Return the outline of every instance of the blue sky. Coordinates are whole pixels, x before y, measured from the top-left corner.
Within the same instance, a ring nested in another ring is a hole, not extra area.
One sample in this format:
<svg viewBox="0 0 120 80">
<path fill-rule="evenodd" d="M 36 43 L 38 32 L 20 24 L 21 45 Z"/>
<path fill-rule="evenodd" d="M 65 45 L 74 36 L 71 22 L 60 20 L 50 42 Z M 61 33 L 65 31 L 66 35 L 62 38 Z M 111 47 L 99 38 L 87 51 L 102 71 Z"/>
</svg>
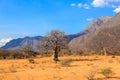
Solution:
<svg viewBox="0 0 120 80">
<path fill-rule="evenodd" d="M 28 36 L 39 36 L 39 35 L 43 36 L 49 31 L 53 29 L 59 29 L 66 32 L 66 34 L 74 34 L 79 32 L 83 30 L 90 22 L 92 20 L 99 17 L 104 16 L 112 16 L 119 12 L 120 12 L 120 0 L 0 0 L 0 46 L 12 39 Z"/>
</svg>

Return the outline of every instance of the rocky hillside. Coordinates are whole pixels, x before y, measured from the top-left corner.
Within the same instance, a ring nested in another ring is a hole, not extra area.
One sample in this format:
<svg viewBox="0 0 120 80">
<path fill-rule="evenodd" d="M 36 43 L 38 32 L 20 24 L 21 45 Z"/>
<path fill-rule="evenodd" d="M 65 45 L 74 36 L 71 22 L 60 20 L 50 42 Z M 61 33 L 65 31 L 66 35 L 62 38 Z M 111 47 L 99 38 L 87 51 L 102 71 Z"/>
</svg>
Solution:
<svg viewBox="0 0 120 80">
<path fill-rule="evenodd" d="M 77 36 L 79 37 L 73 39 L 73 40 L 70 41 L 69 45 L 71 50 L 76 50 L 77 49 L 78 50 L 83 47 L 83 46 L 88 38 L 92 36 L 93 36 L 93 35 L 97 30 L 98 32 L 98 30 L 101 26 L 102 25 L 109 21 L 111 18 L 112 17 L 100 17 L 102 18 L 98 18 L 92 21 L 83 31 L 79 33 L 80 35 L 80 33 L 84 35 Z M 77 43 L 77 44 L 76 45 L 76 43 Z"/>
<path fill-rule="evenodd" d="M 95 30 L 86 35 L 82 36 L 80 36 L 74 39 L 69 43 L 70 47 L 72 50 L 76 50 L 81 51 L 81 50 L 86 51 L 97 51 L 95 50 L 99 51 L 103 49 L 104 48 L 111 50 L 112 49 L 118 49 L 120 46 L 120 13 L 116 15 L 111 18 L 112 17 L 104 17 L 94 20 L 87 28 L 91 27 L 95 28 Z M 95 24 L 100 22 L 94 22 L 96 21 L 100 21 L 99 20 L 104 22 L 99 25 L 94 26 L 91 24 Z M 76 43 L 78 44 L 75 44 Z"/>
<path fill-rule="evenodd" d="M 118 14 L 110 19 L 110 20 L 103 25 L 102 26 L 93 36 L 94 37 L 89 38 L 88 41 L 86 41 L 85 47 L 91 50 L 100 50 L 101 48 L 105 48 L 110 50 L 113 49 L 117 49 L 115 50 L 119 49 L 120 45 L 120 13 Z"/>
</svg>

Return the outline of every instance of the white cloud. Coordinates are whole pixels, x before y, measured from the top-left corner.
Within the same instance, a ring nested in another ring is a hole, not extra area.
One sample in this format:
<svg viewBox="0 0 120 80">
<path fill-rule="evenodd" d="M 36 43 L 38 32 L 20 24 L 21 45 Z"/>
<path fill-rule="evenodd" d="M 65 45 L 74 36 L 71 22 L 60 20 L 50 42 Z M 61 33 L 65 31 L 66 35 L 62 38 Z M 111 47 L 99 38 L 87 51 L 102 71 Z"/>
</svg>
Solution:
<svg viewBox="0 0 120 80">
<path fill-rule="evenodd" d="M 108 2 L 120 2 L 120 0 L 105 0 Z"/>
<path fill-rule="evenodd" d="M 95 7 L 103 7 L 107 5 L 107 2 L 104 0 L 93 0 L 92 5 Z"/>
<path fill-rule="evenodd" d="M 82 7 L 82 3 L 78 3 L 78 7 Z"/>
<path fill-rule="evenodd" d="M 72 3 L 71 5 L 72 7 L 76 6 L 76 3 Z"/>
<path fill-rule="evenodd" d="M 92 21 L 93 20 L 92 16 L 91 18 L 87 18 L 86 21 Z"/>
<path fill-rule="evenodd" d="M 85 9 L 90 9 L 89 5 L 87 4 L 85 4 L 83 5 Z"/>
<path fill-rule="evenodd" d="M 120 0 L 93 0 L 93 2 L 91 4 L 95 7 L 108 7 L 115 8 L 119 6 L 117 5 L 120 1 Z"/>
<path fill-rule="evenodd" d="M 90 6 L 88 4 L 76 3 L 72 3 L 71 6 L 73 7 L 77 7 L 81 8 L 90 9 Z"/>
<path fill-rule="evenodd" d="M 2 38 L 4 39 L 0 39 L 0 47 L 5 45 L 5 44 L 11 40 L 13 39 L 11 38 Z"/>
<path fill-rule="evenodd" d="M 113 8 L 117 8 L 117 6 L 113 4 L 110 6 Z"/>
<path fill-rule="evenodd" d="M 119 13 L 120 11 L 120 6 L 119 6 L 115 9 L 114 10 L 115 13 Z"/>
</svg>

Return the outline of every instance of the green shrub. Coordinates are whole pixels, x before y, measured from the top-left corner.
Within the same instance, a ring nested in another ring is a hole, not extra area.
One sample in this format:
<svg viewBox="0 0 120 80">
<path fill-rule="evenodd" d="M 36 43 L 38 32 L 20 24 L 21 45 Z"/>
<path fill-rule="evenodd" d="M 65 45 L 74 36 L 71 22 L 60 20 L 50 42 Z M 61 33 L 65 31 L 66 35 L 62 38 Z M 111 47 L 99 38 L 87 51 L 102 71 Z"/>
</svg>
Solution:
<svg viewBox="0 0 120 80">
<path fill-rule="evenodd" d="M 30 63 L 34 64 L 35 62 L 33 58 L 28 58 L 29 63 Z"/>
<path fill-rule="evenodd" d="M 113 55 L 112 58 L 115 58 L 115 55 Z"/>
<path fill-rule="evenodd" d="M 57 58 L 53 58 L 53 60 L 56 62 L 61 61 Z"/>
<path fill-rule="evenodd" d="M 99 73 L 103 75 L 107 78 L 109 78 L 114 75 L 114 74 L 111 68 L 103 68 L 105 69 L 101 69 L 101 71 Z"/>
</svg>

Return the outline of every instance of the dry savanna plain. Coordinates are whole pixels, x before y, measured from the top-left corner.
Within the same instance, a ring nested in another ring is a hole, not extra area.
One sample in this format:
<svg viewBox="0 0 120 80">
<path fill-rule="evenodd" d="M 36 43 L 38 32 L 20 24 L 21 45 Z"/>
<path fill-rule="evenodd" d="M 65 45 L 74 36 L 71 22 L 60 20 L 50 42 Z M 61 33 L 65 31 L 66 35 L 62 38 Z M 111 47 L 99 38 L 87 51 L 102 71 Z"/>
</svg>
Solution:
<svg viewBox="0 0 120 80">
<path fill-rule="evenodd" d="M 56 63 L 57 62 L 52 61 L 52 57 L 44 57 L 34 58 L 34 62 L 36 63 L 29 63 L 31 62 L 27 59 L 23 59 L 7 60 L 0 60 L 0 80 L 89 80 L 88 77 L 92 77 L 91 76 L 95 71 L 94 79 L 92 80 L 120 80 L 120 56 L 101 56 L 95 55 L 93 56 L 65 56 L 59 57 L 60 61 Z M 106 78 L 104 75 L 100 74 L 100 70 L 107 68 L 111 68 L 111 69 L 114 74 L 109 76 L 111 77 L 110 78 Z"/>
</svg>

